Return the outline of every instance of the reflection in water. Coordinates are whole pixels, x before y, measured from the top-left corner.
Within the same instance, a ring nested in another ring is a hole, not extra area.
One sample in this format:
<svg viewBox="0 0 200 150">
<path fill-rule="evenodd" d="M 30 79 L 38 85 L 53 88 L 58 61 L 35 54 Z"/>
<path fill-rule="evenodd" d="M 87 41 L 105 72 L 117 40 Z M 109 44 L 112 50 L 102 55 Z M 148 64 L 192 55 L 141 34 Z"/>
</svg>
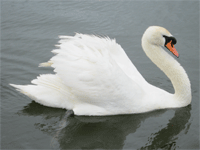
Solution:
<svg viewBox="0 0 200 150">
<path fill-rule="evenodd" d="M 155 133 L 154 134 L 155 137 L 152 140 L 150 145 L 141 148 L 144 149 L 153 149 L 162 148 L 171 149 L 175 149 L 176 144 L 175 139 L 176 141 L 176 137 L 174 137 L 180 133 L 180 132 L 186 128 L 186 132 L 188 131 L 189 127 L 189 125 L 186 127 L 186 125 L 188 122 L 191 116 L 190 112 L 191 108 L 191 105 L 188 106 L 184 108 L 180 108 L 176 109 L 175 114 L 173 118 L 169 120 L 169 122 L 166 127 L 160 130 L 159 132 Z"/>
<path fill-rule="evenodd" d="M 62 149 L 94 149 L 98 148 L 103 149 L 122 149 L 124 145 L 127 135 L 136 132 L 137 129 L 139 129 L 141 122 L 150 117 L 160 115 L 166 112 L 166 110 L 160 110 L 148 113 L 141 114 L 127 115 L 116 116 L 94 117 L 84 117 L 78 116 L 70 117 L 66 117 L 65 114 L 66 111 L 62 109 L 52 108 L 46 107 L 36 103 L 32 102 L 21 111 L 18 113 L 24 115 L 43 116 L 46 123 L 39 123 L 35 124 L 36 128 L 40 129 L 40 130 L 53 136 L 52 143 L 52 147 L 58 147 Z M 152 133 L 149 137 L 148 143 L 144 144 L 140 149 L 156 149 L 160 148 L 167 149 L 176 149 L 176 136 L 184 129 L 188 130 L 189 126 L 186 127 L 186 123 L 187 124 L 191 115 L 190 112 L 191 106 L 183 108 L 175 109 L 175 115 L 169 121 L 167 125 L 162 129 L 155 133 Z M 51 124 L 47 121 L 52 120 Z"/>
</svg>

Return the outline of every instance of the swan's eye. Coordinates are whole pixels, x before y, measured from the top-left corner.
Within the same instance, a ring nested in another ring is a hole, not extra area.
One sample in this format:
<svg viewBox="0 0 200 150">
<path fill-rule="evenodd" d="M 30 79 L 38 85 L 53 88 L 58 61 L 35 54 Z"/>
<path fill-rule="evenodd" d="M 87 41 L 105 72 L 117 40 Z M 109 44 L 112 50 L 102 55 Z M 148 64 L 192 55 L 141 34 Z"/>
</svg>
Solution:
<svg viewBox="0 0 200 150">
<path fill-rule="evenodd" d="M 163 36 L 165 39 L 165 45 L 171 41 L 172 41 L 173 46 L 174 45 L 178 42 L 177 41 L 174 37 L 170 37 L 163 35 Z"/>
</svg>

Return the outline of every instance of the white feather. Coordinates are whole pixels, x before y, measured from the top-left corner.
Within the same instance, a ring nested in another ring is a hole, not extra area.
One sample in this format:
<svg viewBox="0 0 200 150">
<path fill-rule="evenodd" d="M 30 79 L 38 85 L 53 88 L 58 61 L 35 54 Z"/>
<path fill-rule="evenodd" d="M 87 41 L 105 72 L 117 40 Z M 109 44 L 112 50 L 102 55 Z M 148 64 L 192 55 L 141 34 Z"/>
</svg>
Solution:
<svg viewBox="0 0 200 150">
<path fill-rule="evenodd" d="M 33 85 L 18 85 L 10 84 L 14 87 L 37 102 L 46 106 L 70 109 L 72 109 L 76 115 L 110 115 L 134 113 L 140 113 L 162 108 L 182 107 L 190 103 L 191 99 L 190 83 L 185 72 L 176 60 L 172 59 L 170 55 L 165 52 L 163 54 L 162 43 L 158 46 L 153 46 L 150 42 L 157 39 L 161 34 L 171 35 L 167 30 L 160 27 L 152 27 L 154 30 L 147 29 L 142 40 L 143 47 L 146 53 L 169 77 L 171 79 L 174 86 L 177 91 L 175 94 L 171 94 L 148 83 L 146 81 L 135 67 L 119 44 L 107 37 L 102 38 L 92 35 L 86 35 L 77 33 L 75 36 L 60 36 L 58 48 L 52 51 L 55 55 L 48 62 L 39 64 L 40 67 L 53 67 L 56 74 L 43 75 L 32 81 Z M 186 84 L 181 88 L 176 88 L 184 81 Z M 181 81 L 174 77 L 174 71 L 181 80 Z M 167 66 L 168 61 L 171 66 L 165 68 L 162 66 Z M 164 44 L 163 37 L 159 39 Z M 188 100 L 180 101 L 180 99 L 186 98 Z M 184 96 L 180 91 L 186 92 Z M 175 64 L 176 68 L 171 65 Z"/>
</svg>

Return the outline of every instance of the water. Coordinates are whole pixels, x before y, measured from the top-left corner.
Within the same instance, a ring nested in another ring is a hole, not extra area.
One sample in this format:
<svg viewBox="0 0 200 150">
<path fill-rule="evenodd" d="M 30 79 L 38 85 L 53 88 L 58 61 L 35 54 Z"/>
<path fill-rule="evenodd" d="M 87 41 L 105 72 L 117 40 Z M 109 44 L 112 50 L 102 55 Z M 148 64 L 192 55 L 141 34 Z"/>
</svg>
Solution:
<svg viewBox="0 0 200 150">
<path fill-rule="evenodd" d="M 19 1 L 2 1 L 1 6 L 1 149 L 85 149 L 159 149 L 199 149 L 199 1 L 165 1 L 161 2 L 157 1 L 152 2 L 142 1 L 83 1 L 28 1 L 21 0 Z M 54 55 L 50 52 L 54 47 L 58 40 L 58 35 L 72 35 L 76 32 L 91 34 L 106 35 L 117 40 L 124 49 L 132 61 L 147 81 L 170 92 L 174 92 L 172 86 L 169 80 L 146 56 L 142 50 L 141 45 L 141 37 L 146 28 L 151 25 L 157 25 L 165 27 L 176 37 L 177 41 L 176 48 L 180 54 L 180 58 L 178 60 L 185 69 L 191 81 L 192 89 L 192 104 L 186 107 L 177 109 L 160 110 L 148 113 L 105 117 L 76 117 L 64 118 L 66 110 L 46 107 L 36 103 L 27 97 L 17 92 L 7 84 L 9 83 L 20 84 L 29 84 L 31 80 L 40 74 L 48 73 L 52 73 L 54 69 L 46 68 L 37 68 L 38 64 L 46 61 Z"/>
</svg>

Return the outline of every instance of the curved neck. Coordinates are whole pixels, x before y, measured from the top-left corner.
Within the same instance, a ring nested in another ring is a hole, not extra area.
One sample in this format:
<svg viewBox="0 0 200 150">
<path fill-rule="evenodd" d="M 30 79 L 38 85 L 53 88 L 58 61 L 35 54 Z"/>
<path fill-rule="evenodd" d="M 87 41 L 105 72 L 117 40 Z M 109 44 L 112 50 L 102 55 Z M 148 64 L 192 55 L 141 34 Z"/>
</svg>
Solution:
<svg viewBox="0 0 200 150">
<path fill-rule="evenodd" d="M 183 104 L 181 105 L 186 105 L 190 103 L 191 101 L 191 87 L 189 79 L 185 71 L 181 65 L 171 56 L 160 46 L 151 44 L 146 41 L 143 40 L 142 42 L 142 46 L 146 54 L 151 60 L 153 63 L 157 65 L 157 67 L 161 69 L 171 81 L 172 84 L 174 88 L 175 92 L 174 96 L 176 100 L 178 100 Z"/>
</svg>

